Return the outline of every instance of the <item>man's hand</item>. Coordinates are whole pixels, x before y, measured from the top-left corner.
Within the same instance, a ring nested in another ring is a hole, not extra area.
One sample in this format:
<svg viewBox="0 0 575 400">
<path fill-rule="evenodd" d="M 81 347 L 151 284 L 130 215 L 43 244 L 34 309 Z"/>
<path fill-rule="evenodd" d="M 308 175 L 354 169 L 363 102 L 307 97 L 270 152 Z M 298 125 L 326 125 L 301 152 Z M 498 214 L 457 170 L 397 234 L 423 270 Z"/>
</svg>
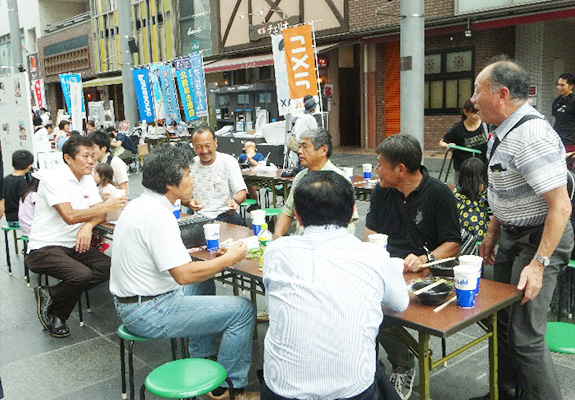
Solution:
<svg viewBox="0 0 575 400">
<path fill-rule="evenodd" d="M 409 255 L 405 257 L 404 264 L 404 273 L 407 272 L 417 272 L 420 270 L 419 266 L 427 261 L 427 256 L 425 255 L 421 256 L 417 256 L 414 254 L 409 254 Z"/>
<path fill-rule="evenodd" d="M 498 238 L 493 235 L 487 234 L 484 238 L 479 248 L 479 254 L 483 259 L 484 263 L 487 265 L 494 265 L 495 260 L 496 256 L 495 247 L 497 243 Z"/>
<path fill-rule="evenodd" d="M 544 268 L 538 261 L 532 260 L 528 265 L 524 267 L 521 273 L 517 289 L 524 290 L 524 296 L 520 304 L 523 305 L 527 302 L 536 298 L 542 286 L 542 279 Z"/>
<path fill-rule="evenodd" d="M 232 265 L 244 259 L 247 253 L 247 245 L 243 241 L 239 240 L 229 247 L 225 255 L 227 258 L 228 256 Z"/>
<path fill-rule="evenodd" d="M 123 197 L 119 197 L 111 198 L 105 201 L 104 204 L 104 209 L 106 213 L 115 211 L 123 209 L 127 203 L 127 199 L 124 195 Z"/>
<path fill-rule="evenodd" d="M 192 210 L 196 212 L 202 209 L 203 207 L 200 202 L 196 199 L 194 199 L 189 202 L 189 207 L 193 209 Z"/>
<path fill-rule="evenodd" d="M 88 224 L 84 223 L 80 229 L 77 234 L 77 238 L 76 242 L 75 249 L 78 253 L 82 253 L 86 252 L 89 248 L 91 243 L 92 235 L 92 227 Z"/>
<path fill-rule="evenodd" d="M 227 201 L 226 206 L 230 207 L 233 209 L 226 212 L 229 214 L 230 214 L 234 212 L 238 209 L 239 205 L 238 204 L 234 199 L 231 199 Z"/>
</svg>

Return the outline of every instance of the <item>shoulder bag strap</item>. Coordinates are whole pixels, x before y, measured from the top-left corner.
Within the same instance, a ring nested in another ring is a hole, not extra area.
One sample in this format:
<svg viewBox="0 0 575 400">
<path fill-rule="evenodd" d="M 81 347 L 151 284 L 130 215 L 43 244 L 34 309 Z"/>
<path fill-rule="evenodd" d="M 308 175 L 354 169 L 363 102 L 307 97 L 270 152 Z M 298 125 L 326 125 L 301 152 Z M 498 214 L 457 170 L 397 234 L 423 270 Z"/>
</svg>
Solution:
<svg viewBox="0 0 575 400">
<path fill-rule="evenodd" d="M 506 135 L 503 139 L 512 131 L 521 125 L 525 122 L 526 122 L 533 119 L 545 119 L 535 114 L 528 114 L 530 115 L 525 115 L 508 131 Z M 488 160 L 491 160 L 496 149 L 500 144 L 501 140 L 498 139 L 500 138 L 496 138 L 490 153 Z"/>
</svg>

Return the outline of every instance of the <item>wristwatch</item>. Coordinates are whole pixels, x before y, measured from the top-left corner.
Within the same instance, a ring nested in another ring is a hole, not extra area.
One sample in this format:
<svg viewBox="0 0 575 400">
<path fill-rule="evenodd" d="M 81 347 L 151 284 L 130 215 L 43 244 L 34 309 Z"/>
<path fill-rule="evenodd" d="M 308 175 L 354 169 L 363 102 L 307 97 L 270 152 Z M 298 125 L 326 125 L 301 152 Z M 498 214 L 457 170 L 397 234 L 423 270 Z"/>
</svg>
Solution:
<svg viewBox="0 0 575 400">
<path fill-rule="evenodd" d="M 535 254 L 533 258 L 535 260 L 542 264 L 545 268 L 546 267 L 550 264 L 550 258 L 548 257 L 544 257 L 537 254 Z"/>
</svg>

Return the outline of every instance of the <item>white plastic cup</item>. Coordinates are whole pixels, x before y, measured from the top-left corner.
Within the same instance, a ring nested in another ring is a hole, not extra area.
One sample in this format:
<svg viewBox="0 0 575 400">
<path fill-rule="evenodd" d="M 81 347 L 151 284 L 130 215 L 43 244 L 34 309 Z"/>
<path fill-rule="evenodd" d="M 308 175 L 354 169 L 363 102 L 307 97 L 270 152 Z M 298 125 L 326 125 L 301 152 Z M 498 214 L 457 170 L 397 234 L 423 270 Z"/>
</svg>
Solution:
<svg viewBox="0 0 575 400">
<path fill-rule="evenodd" d="M 204 232 L 207 245 L 207 249 L 209 252 L 213 252 L 219 249 L 219 236 L 220 224 L 204 224 Z"/>
<path fill-rule="evenodd" d="M 345 176 L 349 177 L 350 181 L 353 182 L 353 171 L 354 171 L 353 167 L 345 167 L 344 166 L 343 171 L 345 175 Z"/>
<path fill-rule="evenodd" d="M 118 209 L 120 210 L 113 211 L 108 213 L 106 217 L 107 221 L 117 221 L 122 213 L 123 209 Z M 125 190 L 116 188 L 113 192 L 112 194 L 112 198 L 116 198 L 125 197 L 126 193 L 125 194 Z"/>
<path fill-rule="evenodd" d="M 383 247 L 387 250 L 388 235 L 377 233 L 373 234 L 370 234 L 368 237 L 369 243 L 371 243 L 375 245 Z"/>
<path fill-rule="evenodd" d="M 480 281 L 482 269 L 483 261 L 482 257 L 474 255 L 463 255 L 459 257 L 459 261 L 460 265 L 467 265 L 472 266 L 476 268 L 477 278 L 477 284 L 476 295 L 478 294 L 480 286 Z"/>
<path fill-rule="evenodd" d="M 362 164 L 362 167 L 365 181 L 366 180 L 370 180 L 371 178 L 372 169 L 372 165 L 368 163 L 364 164 Z"/>
<path fill-rule="evenodd" d="M 258 234 L 261 230 L 261 226 L 264 222 L 265 224 L 265 219 L 266 211 L 264 210 L 254 210 L 250 212 L 252 220 L 252 223 L 254 235 L 258 235 Z"/>
<path fill-rule="evenodd" d="M 477 286 L 477 274 L 476 267 L 472 265 L 459 265 L 454 267 L 455 288 L 456 288 L 457 305 L 462 308 L 473 308 L 475 304 L 475 298 Z"/>
</svg>

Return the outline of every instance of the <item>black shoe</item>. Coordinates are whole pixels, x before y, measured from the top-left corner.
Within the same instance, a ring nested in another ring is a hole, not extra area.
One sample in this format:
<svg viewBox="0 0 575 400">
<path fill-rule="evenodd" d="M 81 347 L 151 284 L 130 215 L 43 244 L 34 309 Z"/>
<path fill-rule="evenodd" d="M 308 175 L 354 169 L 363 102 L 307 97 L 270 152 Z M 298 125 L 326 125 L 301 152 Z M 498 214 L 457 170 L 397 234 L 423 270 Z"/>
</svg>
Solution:
<svg viewBox="0 0 575 400">
<path fill-rule="evenodd" d="M 35 290 L 35 295 L 37 303 L 37 313 L 44 330 L 49 329 L 50 322 L 49 315 L 49 309 L 53 302 L 47 287 L 36 287 Z"/>
<path fill-rule="evenodd" d="M 55 316 L 51 315 L 49 317 L 50 319 L 49 332 L 53 337 L 60 338 L 68 337 L 70 334 L 69 328 L 66 322 Z"/>
</svg>

